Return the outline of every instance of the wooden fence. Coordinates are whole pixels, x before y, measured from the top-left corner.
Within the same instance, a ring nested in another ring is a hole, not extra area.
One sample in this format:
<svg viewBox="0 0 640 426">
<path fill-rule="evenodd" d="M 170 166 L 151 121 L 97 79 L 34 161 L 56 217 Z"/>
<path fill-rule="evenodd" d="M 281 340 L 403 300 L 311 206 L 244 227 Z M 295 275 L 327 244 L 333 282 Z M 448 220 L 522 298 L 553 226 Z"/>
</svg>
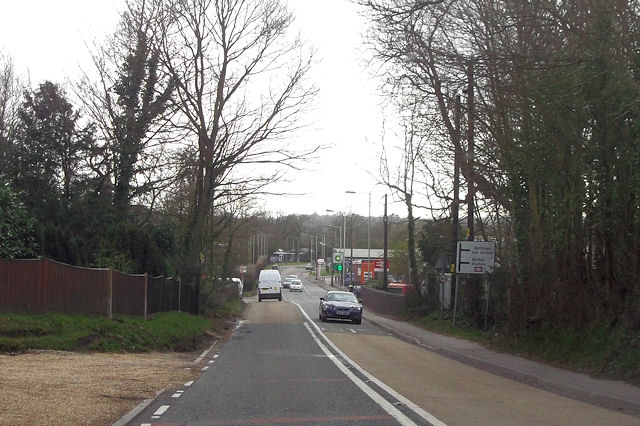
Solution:
<svg viewBox="0 0 640 426">
<path fill-rule="evenodd" d="M 131 275 L 108 269 L 80 268 L 44 258 L 31 260 L 0 260 L 0 310 L 23 312 L 46 312 L 79 313 L 105 315 L 112 319 L 114 315 L 140 315 L 146 318 L 148 314 L 173 310 L 196 313 L 196 300 L 195 289 L 190 285 L 183 284 L 178 280 L 161 277 L 150 277 L 146 274 L 138 275 Z"/>
</svg>

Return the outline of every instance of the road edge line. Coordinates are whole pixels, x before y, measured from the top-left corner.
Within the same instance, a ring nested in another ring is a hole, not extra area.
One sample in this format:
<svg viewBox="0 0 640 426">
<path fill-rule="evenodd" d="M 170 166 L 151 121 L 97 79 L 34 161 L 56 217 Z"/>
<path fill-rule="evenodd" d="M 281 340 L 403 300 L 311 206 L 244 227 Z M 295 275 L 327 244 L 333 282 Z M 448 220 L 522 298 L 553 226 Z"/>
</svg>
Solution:
<svg viewBox="0 0 640 426">
<path fill-rule="evenodd" d="M 433 425 L 434 426 L 448 426 L 443 422 L 388 386 L 377 378 L 366 371 L 354 361 L 340 350 L 324 333 L 320 328 L 307 314 L 298 303 L 292 302 L 298 307 L 308 321 L 330 346 L 347 362 L 355 368 L 362 374 L 382 389 L 388 393 L 416 414 Z"/>
<path fill-rule="evenodd" d="M 133 419 L 146 408 L 162 394 L 166 390 L 162 389 L 164 390 L 159 390 L 155 392 L 155 396 L 152 398 L 146 399 L 140 403 L 126 414 L 118 420 L 111 425 L 114 426 L 124 426 Z"/>
<path fill-rule="evenodd" d="M 392 417 L 402 425 L 412 425 L 416 426 L 414 422 L 396 408 L 388 401 L 370 387 L 366 385 L 363 381 L 348 370 L 346 366 L 339 361 L 335 357 L 313 332 L 307 321 L 303 324 L 316 343 L 325 354 L 339 369 L 345 375 L 359 388 L 377 404 Z"/>
</svg>

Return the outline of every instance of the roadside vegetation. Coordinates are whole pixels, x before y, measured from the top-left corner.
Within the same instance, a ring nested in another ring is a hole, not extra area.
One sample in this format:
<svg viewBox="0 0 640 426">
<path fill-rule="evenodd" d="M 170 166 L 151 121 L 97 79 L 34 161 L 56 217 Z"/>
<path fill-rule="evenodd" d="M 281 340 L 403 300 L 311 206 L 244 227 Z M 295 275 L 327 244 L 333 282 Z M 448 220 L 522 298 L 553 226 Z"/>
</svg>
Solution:
<svg viewBox="0 0 640 426">
<path fill-rule="evenodd" d="M 119 317 L 112 320 L 102 317 L 90 317 L 79 315 L 68 315 L 55 313 L 35 314 L 24 314 L 8 313 L 0 314 L 0 352 L 14 353 L 32 349 L 75 351 L 124 352 L 170 351 L 190 351 L 196 349 L 207 337 L 208 333 L 214 332 L 221 327 L 219 320 L 177 312 L 168 312 L 155 315 L 146 321 L 140 317 Z"/>
<path fill-rule="evenodd" d="M 507 334 L 500 333 L 494 328 L 483 331 L 476 328 L 462 315 L 457 318 L 455 328 L 450 313 L 433 313 L 426 316 L 408 319 L 414 324 L 437 333 L 477 342 L 498 350 L 574 371 L 592 375 L 625 380 L 636 385 L 640 384 L 640 334 L 635 334 L 617 329 L 612 331 L 602 327 L 565 329 L 546 327 L 516 338 Z"/>
</svg>

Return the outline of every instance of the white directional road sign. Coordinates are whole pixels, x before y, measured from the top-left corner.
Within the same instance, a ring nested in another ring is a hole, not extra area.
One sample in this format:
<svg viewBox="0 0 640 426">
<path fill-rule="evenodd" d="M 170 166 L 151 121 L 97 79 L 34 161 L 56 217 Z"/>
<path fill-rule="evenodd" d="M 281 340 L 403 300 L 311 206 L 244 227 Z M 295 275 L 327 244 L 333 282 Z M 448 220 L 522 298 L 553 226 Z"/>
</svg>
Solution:
<svg viewBox="0 0 640 426">
<path fill-rule="evenodd" d="M 468 274 L 481 274 L 492 273 L 495 266 L 495 242 L 463 241 L 459 241 L 457 247 L 457 272 Z"/>
</svg>

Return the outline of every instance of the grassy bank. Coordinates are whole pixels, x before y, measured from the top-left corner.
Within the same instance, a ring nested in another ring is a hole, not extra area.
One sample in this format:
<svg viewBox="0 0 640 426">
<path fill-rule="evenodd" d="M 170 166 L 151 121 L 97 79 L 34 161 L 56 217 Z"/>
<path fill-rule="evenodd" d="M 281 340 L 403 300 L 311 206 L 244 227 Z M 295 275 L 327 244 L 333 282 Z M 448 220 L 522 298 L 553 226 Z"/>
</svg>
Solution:
<svg viewBox="0 0 640 426">
<path fill-rule="evenodd" d="M 79 315 L 47 314 L 0 314 L 0 352 L 17 352 L 29 349 L 43 349 L 73 351 L 138 352 L 160 350 L 187 351 L 195 349 L 214 325 L 212 321 L 204 317 L 175 312 L 157 314 L 147 321 L 138 317 L 123 317 L 112 320 L 101 317 L 88 317 Z"/>
<path fill-rule="evenodd" d="M 412 323 L 434 332 L 479 342 L 496 349 L 578 372 L 615 379 L 623 379 L 636 384 L 640 384 L 640 334 L 619 329 L 609 330 L 603 327 L 588 327 L 576 329 L 542 328 L 527 335 L 518 337 L 480 331 L 469 326 L 463 317 L 458 319 L 454 328 L 452 318 L 446 317 L 442 320 L 440 314 L 432 314 L 428 316 L 410 319 Z"/>
</svg>

